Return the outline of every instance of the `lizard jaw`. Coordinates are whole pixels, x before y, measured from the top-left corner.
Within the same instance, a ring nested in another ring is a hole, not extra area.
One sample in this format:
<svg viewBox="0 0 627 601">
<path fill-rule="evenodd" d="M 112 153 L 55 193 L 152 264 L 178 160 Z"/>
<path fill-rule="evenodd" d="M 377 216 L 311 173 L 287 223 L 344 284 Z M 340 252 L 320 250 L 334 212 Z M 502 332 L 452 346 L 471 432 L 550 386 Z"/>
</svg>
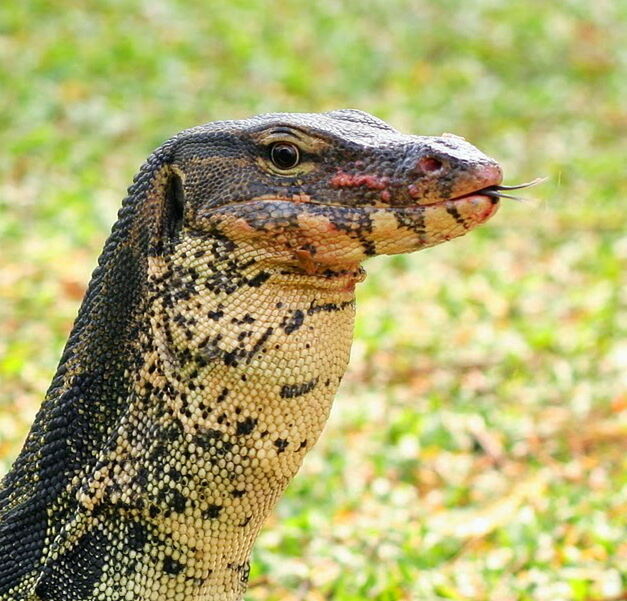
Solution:
<svg viewBox="0 0 627 601">
<path fill-rule="evenodd" d="M 309 271 L 322 271 L 326 268 L 339 269 L 356 266 L 369 257 L 382 254 L 394 254 L 417 251 L 463 235 L 491 218 L 498 208 L 498 200 L 483 194 L 471 193 L 458 198 L 440 201 L 435 203 L 407 206 L 352 206 L 319 203 L 281 198 L 257 200 L 212 208 L 204 213 L 198 223 L 202 229 L 216 227 L 227 237 L 253 246 L 271 262 L 277 264 L 295 263 L 302 266 L 304 259 Z"/>
</svg>

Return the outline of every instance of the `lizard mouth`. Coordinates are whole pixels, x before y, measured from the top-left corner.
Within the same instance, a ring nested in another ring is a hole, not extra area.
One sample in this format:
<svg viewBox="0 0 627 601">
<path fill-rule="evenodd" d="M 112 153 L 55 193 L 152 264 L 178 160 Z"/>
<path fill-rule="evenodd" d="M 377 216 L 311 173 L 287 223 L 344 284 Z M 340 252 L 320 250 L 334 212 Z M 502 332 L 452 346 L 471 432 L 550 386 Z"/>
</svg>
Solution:
<svg viewBox="0 0 627 601">
<path fill-rule="evenodd" d="M 454 201 L 461 200 L 469 198 L 473 196 L 485 196 L 490 198 L 497 202 L 499 199 L 504 198 L 510 199 L 521 202 L 524 202 L 526 199 L 503 192 L 504 191 L 508 191 L 529 188 L 544 182 L 548 178 L 535 178 L 534 180 L 516 185 L 510 185 L 506 186 L 502 185 L 491 185 L 469 193 L 452 198 L 449 200 Z"/>
<path fill-rule="evenodd" d="M 236 206 L 245 207 L 249 210 L 252 205 L 279 203 L 294 207 L 303 206 L 325 208 L 330 210 L 347 211 L 355 214 L 360 212 L 369 213 L 376 211 L 406 212 L 410 214 L 416 211 L 423 211 L 427 208 L 431 209 L 444 206 L 451 206 L 462 201 L 469 201 L 473 204 L 489 198 L 493 206 L 497 205 L 500 199 L 504 198 L 524 202 L 526 199 L 506 193 L 508 191 L 528 188 L 544 182 L 548 178 L 537 178 L 531 181 L 516 185 L 508 185 L 492 184 L 464 194 L 430 203 L 407 206 L 382 205 L 358 206 L 349 206 L 337 203 L 318 202 L 307 195 L 303 194 L 290 197 L 284 197 L 274 194 L 269 194 L 261 196 L 242 202 L 212 207 L 203 212 L 203 217 L 209 217 L 213 214 L 219 214 L 232 211 Z"/>
</svg>

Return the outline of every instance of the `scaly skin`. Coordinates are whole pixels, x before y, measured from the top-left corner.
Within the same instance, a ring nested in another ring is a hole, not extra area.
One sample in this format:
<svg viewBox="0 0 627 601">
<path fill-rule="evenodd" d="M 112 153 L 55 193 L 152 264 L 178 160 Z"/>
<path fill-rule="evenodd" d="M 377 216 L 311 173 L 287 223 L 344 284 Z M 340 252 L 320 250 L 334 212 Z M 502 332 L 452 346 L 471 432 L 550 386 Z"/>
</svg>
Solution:
<svg viewBox="0 0 627 601">
<path fill-rule="evenodd" d="M 353 328 L 355 284 L 365 277 L 360 263 L 371 255 L 410 252 L 459 236 L 487 220 L 497 209 L 497 200 L 473 192 L 502 181 L 499 165 L 456 136 L 433 138 L 404 135 L 359 110 L 319 114 L 273 114 L 240 121 L 211 123 L 180 133 L 154 152 L 135 179 L 100 259 L 54 379 L 20 456 L 3 482 L 0 505 L 0 599 L 4 601 L 165 600 L 227 601 L 241 599 L 247 582 L 249 553 L 262 523 L 319 436 L 348 360 Z M 292 168 L 278 168 L 271 159 L 273 143 L 296 144 L 301 160 Z"/>
</svg>

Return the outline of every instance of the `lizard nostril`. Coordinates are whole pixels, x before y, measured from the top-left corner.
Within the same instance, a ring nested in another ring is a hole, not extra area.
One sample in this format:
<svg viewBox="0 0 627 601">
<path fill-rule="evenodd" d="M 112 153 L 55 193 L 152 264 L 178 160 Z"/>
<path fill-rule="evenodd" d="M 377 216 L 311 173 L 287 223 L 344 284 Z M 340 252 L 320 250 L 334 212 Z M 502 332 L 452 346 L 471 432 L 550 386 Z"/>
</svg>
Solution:
<svg viewBox="0 0 627 601">
<path fill-rule="evenodd" d="M 418 164 L 419 168 L 425 173 L 433 173 L 438 171 L 442 169 L 443 165 L 442 161 L 434 157 L 426 156 L 419 159 Z"/>
</svg>

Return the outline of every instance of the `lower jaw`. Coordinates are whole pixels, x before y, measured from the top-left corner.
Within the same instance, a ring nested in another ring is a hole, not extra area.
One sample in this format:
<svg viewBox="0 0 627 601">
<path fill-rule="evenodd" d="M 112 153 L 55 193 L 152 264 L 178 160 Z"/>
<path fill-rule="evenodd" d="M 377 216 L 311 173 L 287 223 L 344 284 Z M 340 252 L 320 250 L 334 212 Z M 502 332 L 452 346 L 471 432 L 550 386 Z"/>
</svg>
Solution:
<svg viewBox="0 0 627 601">
<path fill-rule="evenodd" d="M 265 199 L 214 208 L 199 216 L 199 225 L 204 222 L 216 226 L 233 241 L 242 241 L 265 250 L 280 263 L 286 259 L 304 275 L 324 275 L 325 269 L 345 273 L 355 269 L 368 257 L 381 254 L 394 254 L 412 252 L 461 236 L 490 219 L 498 211 L 499 200 L 480 194 L 471 195 L 424 205 L 388 207 L 334 205 L 306 202 L 295 203 L 284 200 Z"/>
</svg>

